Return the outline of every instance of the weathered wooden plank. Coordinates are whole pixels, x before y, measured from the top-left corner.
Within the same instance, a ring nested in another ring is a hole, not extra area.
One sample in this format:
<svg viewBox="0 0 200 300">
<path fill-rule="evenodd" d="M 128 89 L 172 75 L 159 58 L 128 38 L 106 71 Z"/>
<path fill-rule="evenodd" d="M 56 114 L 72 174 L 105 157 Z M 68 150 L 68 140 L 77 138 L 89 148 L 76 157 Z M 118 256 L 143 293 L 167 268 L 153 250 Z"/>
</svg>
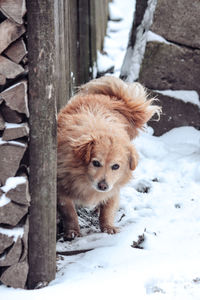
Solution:
<svg viewBox="0 0 200 300">
<path fill-rule="evenodd" d="M 65 21 L 65 15 L 66 11 L 68 8 L 68 1 L 60 0 L 55 3 L 55 29 L 56 47 L 56 51 L 55 53 L 57 62 L 56 65 L 57 70 L 56 71 L 58 89 L 57 89 L 59 92 L 57 96 L 57 107 L 58 111 L 67 103 L 67 99 L 69 99 L 69 78 L 68 73 L 69 73 L 68 42 L 66 44 L 66 38 L 68 41 L 66 34 Z"/>
<path fill-rule="evenodd" d="M 97 39 L 96 30 L 97 32 L 96 23 L 96 17 L 97 19 L 95 7 L 96 3 L 96 1 L 91 0 L 89 1 L 90 9 L 90 16 L 89 14 L 90 22 L 90 63 L 92 70 L 92 75 L 96 76 L 95 71 L 96 71 L 95 68 L 96 68 L 95 63 L 97 59 Z"/>
<path fill-rule="evenodd" d="M 78 63 L 79 77 L 80 84 L 87 82 L 89 79 L 90 58 L 90 52 L 89 31 L 89 5 L 88 0 L 80 0 L 78 3 L 78 20 L 79 32 L 78 36 L 79 46 Z"/>
<path fill-rule="evenodd" d="M 66 25 L 68 29 L 69 49 L 69 66 L 70 92 L 70 96 L 72 96 L 76 90 L 77 87 L 80 83 L 80 70 L 78 62 L 78 58 L 80 46 L 79 41 L 73 37 L 78 37 L 79 28 L 78 27 L 78 9 L 79 9 L 78 5 L 78 1 L 69 1 L 68 20 L 67 24 Z M 84 65 L 84 62 L 82 62 L 82 65 Z"/>
<path fill-rule="evenodd" d="M 30 144 L 29 149 L 30 153 L 29 157 L 30 163 L 30 180 L 29 178 L 31 199 L 30 214 L 29 245 L 29 264 L 28 287 L 33 289 L 40 283 L 48 282 L 54 279 L 56 270 L 56 170 L 57 166 L 56 151 L 56 98 L 58 95 L 57 88 L 59 87 L 57 73 L 56 75 L 57 67 L 56 65 L 57 61 L 55 52 L 59 48 L 56 46 L 55 29 L 55 22 L 58 22 L 55 12 L 57 1 L 45 0 L 39 0 L 35 1 L 27 1 L 28 34 L 29 72 L 29 93 L 30 123 Z"/>
</svg>

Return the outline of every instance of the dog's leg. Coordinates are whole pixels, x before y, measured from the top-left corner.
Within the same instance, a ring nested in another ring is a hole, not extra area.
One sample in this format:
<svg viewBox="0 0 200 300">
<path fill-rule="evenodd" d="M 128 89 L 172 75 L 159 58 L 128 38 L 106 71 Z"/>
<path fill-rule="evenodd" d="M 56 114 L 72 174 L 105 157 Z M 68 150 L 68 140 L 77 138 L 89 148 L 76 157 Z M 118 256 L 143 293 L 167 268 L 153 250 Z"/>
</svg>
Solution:
<svg viewBox="0 0 200 300">
<path fill-rule="evenodd" d="M 119 232 L 119 228 L 118 228 L 114 226 L 114 222 L 115 214 L 118 208 L 119 200 L 118 201 L 118 196 L 115 196 L 106 201 L 106 203 L 100 205 L 100 214 L 99 219 L 101 231 L 110 234 L 114 234 L 118 232 Z"/>
<path fill-rule="evenodd" d="M 74 204 L 73 200 L 68 197 L 67 196 L 62 194 L 63 195 L 59 195 L 58 202 L 58 207 L 62 217 L 64 229 L 64 239 L 67 240 L 71 240 L 75 238 L 76 236 L 80 236 L 80 228 L 78 222 L 78 218 Z"/>
</svg>

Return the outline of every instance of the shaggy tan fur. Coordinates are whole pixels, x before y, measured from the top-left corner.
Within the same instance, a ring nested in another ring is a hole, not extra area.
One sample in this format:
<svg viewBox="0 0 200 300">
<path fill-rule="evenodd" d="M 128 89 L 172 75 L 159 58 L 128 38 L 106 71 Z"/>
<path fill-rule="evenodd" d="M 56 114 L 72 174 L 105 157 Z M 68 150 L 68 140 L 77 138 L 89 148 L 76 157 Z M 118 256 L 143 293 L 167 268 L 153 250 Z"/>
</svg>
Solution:
<svg viewBox="0 0 200 300">
<path fill-rule="evenodd" d="M 99 218 L 101 231 L 113 234 L 119 230 L 114 226 L 114 218 L 118 205 L 120 188 L 128 182 L 131 178 L 132 172 L 137 166 L 138 155 L 131 141 L 138 133 L 138 130 L 143 128 L 144 125 L 156 112 L 159 116 L 160 110 L 159 106 L 152 105 L 154 98 L 148 99 L 144 87 L 138 83 L 128 84 L 117 78 L 107 76 L 93 80 L 81 87 L 79 91 L 60 112 L 58 116 L 58 207 L 62 216 L 66 239 L 70 239 L 80 235 L 80 230 L 75 205 L 89 206 L 94 205 L 100 207 L 100 214 Z"/>
</svg>

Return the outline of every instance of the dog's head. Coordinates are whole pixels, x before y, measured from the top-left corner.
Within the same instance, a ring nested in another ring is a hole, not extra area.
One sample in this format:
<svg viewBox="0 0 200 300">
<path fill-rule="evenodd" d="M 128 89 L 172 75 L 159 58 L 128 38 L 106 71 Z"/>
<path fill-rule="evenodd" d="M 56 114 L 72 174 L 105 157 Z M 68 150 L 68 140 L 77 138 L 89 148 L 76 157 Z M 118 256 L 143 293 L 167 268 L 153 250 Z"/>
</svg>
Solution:
<svg viewBox="0 0 200 300">
<path fill-rule="evenodd" d="M 122 137 L 116 137 L 104 135 L 97 136 L 83 135 L 78 141 L 74 142 L 73 152 L 74 151 L 75 158 L 82 162 L 82 164 L 85 168 L 87 177 L 92 186 L 96 191 L 101 192 L 106 192 L 110 191 L 115 187 L 120 186 L 124 184 L 129 180 L 131 175 L 131 171 L 135 169 L 137 165 L 138 156 L 135 149 L 131 143 L 126 139 Z"/>
</svg>

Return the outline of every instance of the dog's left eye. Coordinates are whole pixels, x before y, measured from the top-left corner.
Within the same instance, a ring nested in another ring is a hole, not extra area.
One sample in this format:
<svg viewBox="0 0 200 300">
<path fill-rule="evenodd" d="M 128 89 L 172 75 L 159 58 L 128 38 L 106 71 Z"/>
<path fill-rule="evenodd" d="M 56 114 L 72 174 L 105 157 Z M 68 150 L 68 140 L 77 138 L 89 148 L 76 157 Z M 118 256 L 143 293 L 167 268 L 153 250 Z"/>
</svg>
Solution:
<svg viewBox="0 0 200 300">
<path fill-rule="evenodd" d="M 114 164 L 111 168 L 113 169 L 111 170 L 115 170 L 119 169 L 120 165 L 119 167 L 119 164 Z"/>
<path fill-rule="evenodd" d="M 101 165 L 99 161 L 95 160 L 92 161 L 94 167 L 101 167 Z"/>
</svg>

